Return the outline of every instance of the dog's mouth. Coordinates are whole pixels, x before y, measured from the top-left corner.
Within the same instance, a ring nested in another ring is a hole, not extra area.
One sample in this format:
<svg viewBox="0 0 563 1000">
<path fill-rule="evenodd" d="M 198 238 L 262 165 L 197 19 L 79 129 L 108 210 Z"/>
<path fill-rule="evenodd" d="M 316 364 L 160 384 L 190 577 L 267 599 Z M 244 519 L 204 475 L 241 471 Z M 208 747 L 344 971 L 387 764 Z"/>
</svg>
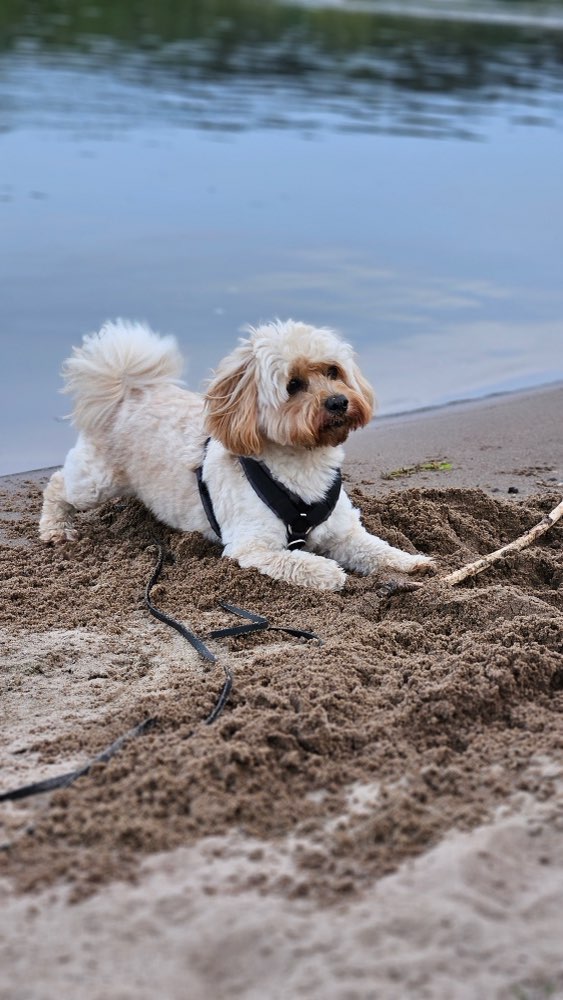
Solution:
<svg viewBox="0 0 563 1000">
<path fill-rule="evenodd" d="M 344 429 L 348 432 L 356 429 L 360 423 L 360 419 L 357 413 L 353 409 L 349 409 L 344 412 L 327 413 L 322 422 L 321 426 L 321 430 L 335 430 Z"/>
<path fill-rule="evenodd" d="M 349 426 L 354 423 L 354 415 L 352 410 L 348 409 L 347 410 L 331 411 L 326 411 L 322 414 L 320 423 L 322 428 L 338 427 Z"/>
<path fill-rule="evenodd" d="M 319 427 L 318 436 L 319 444 L 326 444 L 333 445 L 342 444 L 347 438 L 351 430 L 353 430 L 357 424 L 352 415 L 349 413 L 342 413 L 328 414 Z"/>
</svg>

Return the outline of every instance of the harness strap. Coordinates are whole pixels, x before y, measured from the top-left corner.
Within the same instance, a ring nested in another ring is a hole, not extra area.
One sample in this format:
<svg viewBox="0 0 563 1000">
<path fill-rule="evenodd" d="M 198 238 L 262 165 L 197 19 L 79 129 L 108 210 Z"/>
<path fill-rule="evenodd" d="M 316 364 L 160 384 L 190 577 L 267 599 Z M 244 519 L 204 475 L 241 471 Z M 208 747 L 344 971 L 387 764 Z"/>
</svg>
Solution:
<svg viewBox="0 0 563 1000">
<path fill-rule="evenodd" d="M 328 519 L 335 507 L 341 492 L 341 474 L 339 469 L 335 470 L 334 478 L 328 491 L 323 499 L 312 503 L 308 503 L 273 477 L 266 465 L 252 458 L 240 457 L 240 462 L 247 479 L 257 495 L 285 524 L 288 532 L 288 548 L 302 548 L 306 543 L 307 534 Z"/>
<path fill-rule="evenodd" d="M 307 537 L 310 532 L 328 519 L 335 507 L 340 495 L 342 481 L 340 469 L 334 470 L 334 478 L 324 498 L 309 504 L 275 478 L 264 463 L 248 457 L 240 456 L 239 462 L 247 480 L 262 501 L 285 524 L 287 531 L 287 548 L 298 549 L 305 547 Z M 218 538 L 222 541 L 221 530 L 215 515 L 209 489 L 203 478 L 203 464 L 196 469 L 197 479 L 201 502 L 211 527 Z M 209 439 L 205 442 L 204 457 L 209 443 Z"/>
<path fill-rule="evenodd" d="M 196 470 L 197 479 L 201 502 L 211 527 L 221 542 L 222 540 L 221 531 L 215 515 L 208 487 L 206 483 L 203 479 L 203 466 L 201 465 Z"/>
</svg>

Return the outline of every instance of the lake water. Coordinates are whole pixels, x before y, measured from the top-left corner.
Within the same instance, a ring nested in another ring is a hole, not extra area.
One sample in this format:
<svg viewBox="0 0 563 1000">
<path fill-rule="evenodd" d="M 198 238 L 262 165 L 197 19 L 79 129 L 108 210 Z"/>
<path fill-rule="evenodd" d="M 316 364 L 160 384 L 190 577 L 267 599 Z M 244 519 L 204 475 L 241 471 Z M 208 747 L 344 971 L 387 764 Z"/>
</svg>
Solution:
<svg viewBox="0 0 563 1000">
<path fill-rule="evenodd" d="M 0 7 L 0 474 L 60 463 L 75 434 L 62 418 L 69 402 L 58 394 L 60 363 L 82 336 L 115 315 L 145 319 L 159 331 L 175 333 L 188 359 L 187 384 L 196 389 L 245 325 L 280 315 L 337 327 L 353 342 L 380 399 L 380 413 L 390 413 L 563 379 L 563 4 L 534 2 L 432 3 L 433 17 L 421 4 L 327 3 L 145 1 L 140 8 L 123 0 L 43 0 L 40 15 L 21 0 Z"/>
</svg>

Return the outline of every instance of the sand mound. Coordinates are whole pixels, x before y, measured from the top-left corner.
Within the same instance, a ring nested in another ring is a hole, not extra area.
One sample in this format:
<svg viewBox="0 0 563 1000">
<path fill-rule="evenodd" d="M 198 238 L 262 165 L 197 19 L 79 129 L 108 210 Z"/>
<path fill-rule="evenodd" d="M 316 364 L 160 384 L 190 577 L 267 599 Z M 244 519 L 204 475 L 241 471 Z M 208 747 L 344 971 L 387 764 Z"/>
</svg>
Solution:
<svg viewBox="0 0 563 1000">
<path fill-rule="evenodd" d="M 189 845 L 204 836 L 240 831 L 267 843 L 293 836 L 295 866 L 274 885 L 292 895 L 340 898 L 438 842 L 451 828 L 469 829 L 490 816 L 496 805 L 518 788 L 548 799 L 554 789 L 550 770 L 529 767 L 539 757 L 560 759 L 563 746 L 563 626 L 561 526 L 554 527 L 538 544 L 462 587 L 450 590 L 432 582 L 421 592 L 378 598 L 376 580 L 352 577 L 343 593 L 320 594 L 280 584 L 219 558 L 219 550 L 196 535 L 179 535 L 158 524 L 135 502 L 115 503 L 80 518 L 81 541 L 61 548 L 42 547 L 35 536 L 41 493 L 30 484 L 4 497 L 0 558 L 1 640 L 10 784 L 53 773 L 89 758 L 138 721 L 154 714 L 157 726 L 71 788 L 37 800 L 3 807 L 6 847 L 0 858 L 0 873 L 13 876 L 20 888 L 40 887 L 61 878 L 74 882 L 76 896 L 111 878 L 134 876 L 141 856 Z M 436 555 L 442 568 L 453 567 L 508 542 L 538 521 L 559 499 L 550 493 L 521 502 L 494 499 L 475 489 L 410 489 L 374 499 L 352 490 L 368 527 L 394 544 Z M 218 605 L 221 598 L 269 617 L 273 623 L 314 629 L 324 640 L 322 647 L 273 632 L 210 644 L 230 664 L 236 680 L 226 711 L 213 726 L 202 725 L 222 684 L 221 669 L 209 670 L 177 636 L 148 617 L 142 606 L 142 593 L 155 561 L 154 537 L 165 540 L 173 557 L 153 595 L 157 604 L 204 636 L 212 629 L 234 623 Z M 256 877 L 262 886 L 267 879 L 256 851 Z"/>
</svg>

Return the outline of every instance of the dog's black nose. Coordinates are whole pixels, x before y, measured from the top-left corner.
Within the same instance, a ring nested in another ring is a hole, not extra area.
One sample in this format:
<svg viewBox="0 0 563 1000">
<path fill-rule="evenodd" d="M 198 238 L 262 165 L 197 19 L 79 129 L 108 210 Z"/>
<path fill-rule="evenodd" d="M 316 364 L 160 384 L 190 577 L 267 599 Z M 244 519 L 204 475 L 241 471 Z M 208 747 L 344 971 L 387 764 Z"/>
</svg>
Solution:
<svg viewBox="0 0 563 1000">
<path fill-rule="evenodd" d="M 327 398 L 324 405 L 327 410 L 334 413 L 343 413 L 347 410 L 349 401 L 345 395 L 341 394 L 337 394 Z"/>
</svg>

